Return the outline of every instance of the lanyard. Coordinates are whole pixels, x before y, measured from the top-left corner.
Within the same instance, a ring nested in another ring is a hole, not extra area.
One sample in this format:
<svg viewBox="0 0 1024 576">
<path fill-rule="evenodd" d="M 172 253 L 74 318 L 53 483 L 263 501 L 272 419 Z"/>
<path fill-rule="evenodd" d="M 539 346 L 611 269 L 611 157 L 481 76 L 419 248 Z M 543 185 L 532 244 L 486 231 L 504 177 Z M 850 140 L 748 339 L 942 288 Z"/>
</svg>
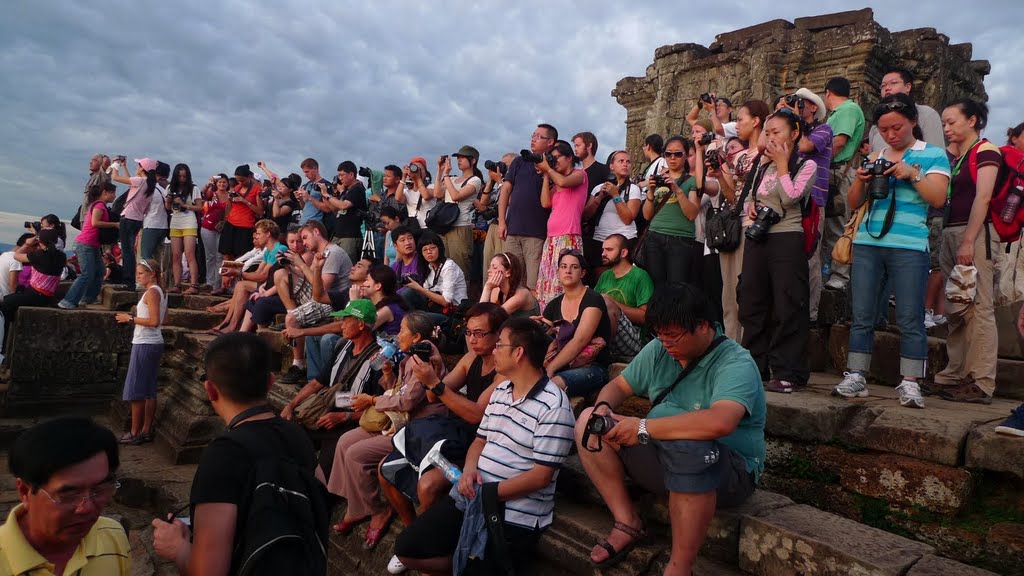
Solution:
<svg viewBox="0 0 1024 576">
<path fill-rule="evenodd" d="M 971 146 L 958 160 L 952 172 L 947 185 L 946 203 L 944 207 L 943 222 L 943 226 L 947 223 L 949 219 L 951 208 L 951 198 L 953 191 L 953 184 L 954 180 L 958 174 L 964 159 L 968 157 L 973 150 L 981 141 L 979 137 Z"/>
</svg>

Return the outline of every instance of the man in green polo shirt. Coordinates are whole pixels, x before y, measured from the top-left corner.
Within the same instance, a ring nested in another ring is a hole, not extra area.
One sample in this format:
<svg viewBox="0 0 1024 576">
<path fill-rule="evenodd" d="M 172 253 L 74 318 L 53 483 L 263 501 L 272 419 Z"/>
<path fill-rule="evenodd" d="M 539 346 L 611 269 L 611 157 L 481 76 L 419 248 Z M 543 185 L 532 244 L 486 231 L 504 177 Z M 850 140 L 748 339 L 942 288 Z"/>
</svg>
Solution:
<svg viewBox="0 0 1024 576">
<path fill-rule="evenodd" d="M 834 244 L 843 233 L 844 227 L 850 216 L 847 200 L 848 192 L 853 182 L 857 166 L 852 165 L 865 132 L 865 118 L 860 106 L 850 99 L 851 85 L 847 78 L 835 77 L 826 82 L 825 104 L 830 112 L 827 122 L 833 131 L 832 160 L 830 179 L 829 203 L 825 206 L 826 212 L 820 249 L 820 262 L 830 261 Z M 849 282 L 849 265 L 833 263 L 830 277 L 825 284 L 826 288 L 844 290 Z"/>
</svg>

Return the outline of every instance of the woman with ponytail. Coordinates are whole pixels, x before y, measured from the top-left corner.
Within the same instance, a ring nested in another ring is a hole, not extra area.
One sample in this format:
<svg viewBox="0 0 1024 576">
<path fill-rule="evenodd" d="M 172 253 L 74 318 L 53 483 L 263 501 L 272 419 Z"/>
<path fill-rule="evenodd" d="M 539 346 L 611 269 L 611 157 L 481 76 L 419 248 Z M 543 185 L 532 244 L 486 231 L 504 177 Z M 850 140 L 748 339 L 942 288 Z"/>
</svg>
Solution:
<svg viewBox="0 0 1024 576">
<path fill-rule="evenodd" d="M 129 191 L 121 215 L 119 227 L 122 258 L 123 273 L 126 278 L 131 278 L 135 277 L 136 257 L 136 245 L 137 237 L 143 227 L 143 222 L 150 204 L 149 199 L 156 190 L 157 182 L 156 170 L 157 162 L 150 158 L 135 159 L 137 166 L 135 176 L 130 175 L 125 164 L 118 163 L 121 173 L 115 172 L 111 177 L 112 181 L 128 185 Z"/>
</svg>

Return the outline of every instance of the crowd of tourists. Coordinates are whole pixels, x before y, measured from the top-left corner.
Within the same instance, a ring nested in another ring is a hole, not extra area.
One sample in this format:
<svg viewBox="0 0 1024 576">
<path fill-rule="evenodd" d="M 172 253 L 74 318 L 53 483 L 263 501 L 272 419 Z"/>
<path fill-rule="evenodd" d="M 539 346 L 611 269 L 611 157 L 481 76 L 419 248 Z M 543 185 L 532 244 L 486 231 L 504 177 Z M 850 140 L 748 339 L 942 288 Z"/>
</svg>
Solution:
<svg viewBox="0 0 1024 576">
<path fill-rule="evenodd" d="M 982 137 L 989 114 L 985 103 L 960 98 L 938 111 L 914 101 L 912 73 L 894 68 L 882 76 L 879 103 L 867 114 L 852 100 L 849 80 L 832 77 L 821 95 L 804 87 L 771 103 L 703 94 L 686 117 L 685 135 L 647 135 L 639 158 L 617 149 L 598 162 L 598 139 L 588 131 L 563 140 L 552 124 L 537 124 L 525 149 L 487 161 L 469 144 L 430 163 L 423 156 L 376 170 L 343 160 L 330 182 L 312 157 L 284 176 L 262 162 L 196 183 L 188 165 L 137 158 L 133 176 L 125 156 L 92 158 L 74 245 L 80 274 L 61 301 L 54 297 L 63 255 L 53 228 L 42 227 L 14 252 L 2 310 L 7 318 L 21 305 L 55 305 L 69 309 L 94 300 L 119 247 L 119 276 L 143 291 L 136 314 L 117 317 L 136 326 L 125 398 L 132 403 L 132 425 L 121 444 L 151 442 L 161 344 L 159 330 L 169 293 L 230 295 L 210 311 L 224 313 L 205 361 L 204 390 L 229 431 L 205 450 L 191 494 L 190 528 L 175 518 L 154 520 L 156 551 L 188 574 L 236 571 L 262 536 L 247 529 L 255 496 L 246 492 L 265 455 L 292 454 L 286 488 L 308 495 L 310 528 L 281 556 L 316 562 L 326 548 L 326 508 L 343 499 L 347 507 L 330 530 L 347 538 L 364 523 L 363 548 L 374 549 L 397 517 L 404 525 L 388 570 L 439 574 L 486 573 L 531 560 L 537 539 L 552 522 L 557 471 L 573 447 L 614 518 L 613 529 L 590 553 L 596 568 L 619 563 L 648 533 L 626 489 L 625 476 L 654 493 L 668 494 L 673 544 L 665 574 L 689 574 L 715 509 L 741 503 L 754 491 L 764 466 L 765 393 L 797 393 L 809 385 L 808 348 L 823 289 L 845 292 L 852 310 L 846 371 L 833 393 L 844 398 L 867 397 L 875 331 L 892 317 L 900 330 L 900 405 L 924 409 L 927 394 L 958 402 L 990 403 L 995 390 L 997 351 L 995 320 L 998 262 L 1023 221 L 1017 177 L 1024 157 L 1024 124 L 1009 129 L 1003 147 Z M 110 471 L 56 499 L 98 512 L 116 487 L 108 438 L 95 432 L 102 445 L 50 465 L 52 476 L 103 459 Z M 262 325 L 282 332 L 291 341 L 292 366 L 275 380 L 300 388 L 277 417 L 267 405 L 271 352 L 253 332 Z M 946 323 L 948 364 L 928 382 L 928 329 Z M 653 406 L 644 419 L 615 413 L 630 396 L 647 397 Z M 997 429 L 1024 437 L 1024 405 Z M 55 482 L 37 472 L 19 481 L 28 495 Z M 568 398 L 585 396 L 595 404 L 575 419 Z M 171 273 L 163 283 L 157 253 L 169 245 Z M 15 293 L 21 265 L 33 268 L 28 286 Z M 613 362 L 629 363 L 621 375 L 608 379 Z"/>
</svg>

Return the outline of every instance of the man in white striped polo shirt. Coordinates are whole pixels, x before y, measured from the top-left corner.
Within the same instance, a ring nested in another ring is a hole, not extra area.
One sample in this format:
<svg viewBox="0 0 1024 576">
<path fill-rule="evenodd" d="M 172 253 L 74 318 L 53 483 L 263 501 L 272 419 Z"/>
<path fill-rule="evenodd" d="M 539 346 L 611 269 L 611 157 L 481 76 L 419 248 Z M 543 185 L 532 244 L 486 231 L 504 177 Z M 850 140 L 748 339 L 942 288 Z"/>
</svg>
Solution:
<svg viewBox="0 0 1024 576">
<path fill-rule="evenodd" d="M 454 552 L 464 547 L 460 540 L 486 531 L 486 549 L 479 549 L 484 559 L 469 562 L 474 573 L 489 574 L 503 573 L 504 563 L 528 560 L 540 534 L 552 523 L 556 475 L 573 442 L 574 417 L 566 394 L 548 379 L 542 366 L 549 340 L 541 327 L 527 318 L 508 319 L 502 326 L 494 354 L 496 370 L 509 378 L 494 390 L 478 428 L 477 437 L 467 453 L 464 473 L 450 495 L 424 512 L 398 538 L 395 548 L 396 555 L 406 567 L 427 574 L 452 574 Z M 503 509 L 503 522 L 488 526 L 482 513 Z M 457 506 L 456 499 L 469 501 L 466 513 Z M 482 502 L 474 502 L 479 492 Z"/>
</svg>

